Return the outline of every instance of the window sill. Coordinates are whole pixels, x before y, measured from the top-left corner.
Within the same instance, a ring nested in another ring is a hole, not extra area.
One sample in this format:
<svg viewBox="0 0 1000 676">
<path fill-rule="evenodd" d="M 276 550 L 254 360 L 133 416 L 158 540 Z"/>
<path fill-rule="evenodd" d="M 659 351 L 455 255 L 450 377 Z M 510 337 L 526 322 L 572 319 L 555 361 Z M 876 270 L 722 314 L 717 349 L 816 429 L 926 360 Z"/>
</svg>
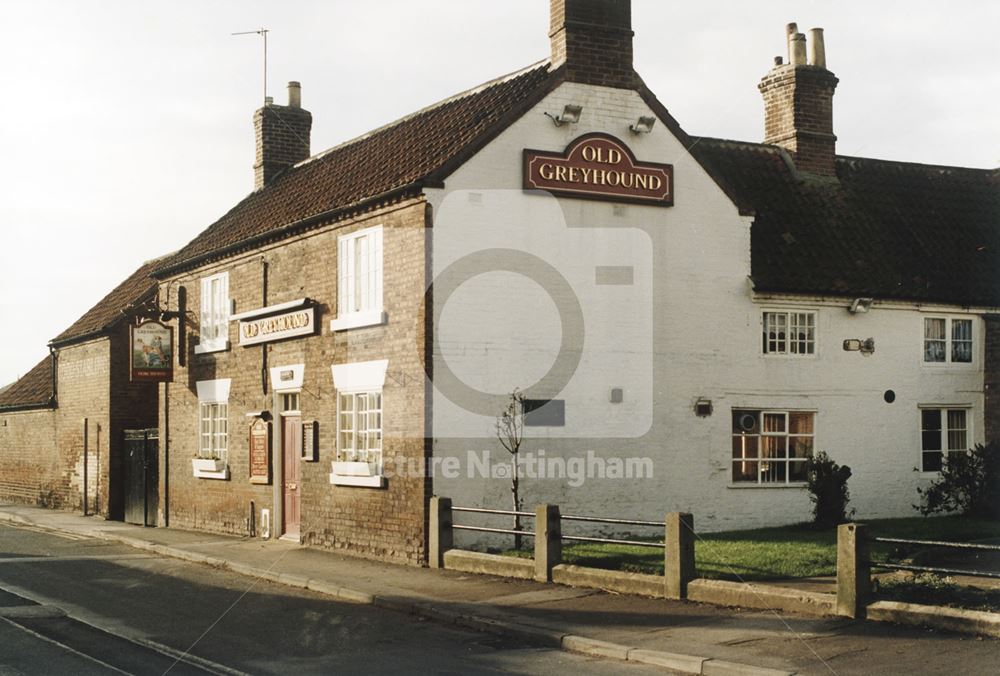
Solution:
<svg viewBox="0 0 1000 676">
<path fill-rule="evenodd" d="M 213 343 L 199 344 L 194 347 L 194 354 L 202 354 L 226 351 L 230 350 L 231 344 L 227 341 L 223 343 Z"/>
<path fill-rule="evenodd" d="M 730 482 L 727 487 L 731 489 L 803 489 L 808 484 L 805 482 L 781 483 L 756 483 L 746 482 L 734 483 Z"/>
<path fill-rule="evenodd" d="M 363 327 L 383 325 L 387 323 L 387 314 L 381 309 L 375 310 L 352 313 L 339 317 L 330 321 L 330 329 L 333 331 L 339 331 Z"/>
<path fill-rule="evenodd" d="M 357 476 L 333 474 L 328 475 L 330 483 L 334 485 L 347 486 L 377 488 L 385 488 L 385 478 L 382 476 Z"/>
<path fill-rule="evenodd" d="M 230 474 L 228 466 L 218 460 L 199 458 L 193 458 L 192 462 L 193 476 L 196 478 L 220 480 L 229 480 Z"/>
</svg>

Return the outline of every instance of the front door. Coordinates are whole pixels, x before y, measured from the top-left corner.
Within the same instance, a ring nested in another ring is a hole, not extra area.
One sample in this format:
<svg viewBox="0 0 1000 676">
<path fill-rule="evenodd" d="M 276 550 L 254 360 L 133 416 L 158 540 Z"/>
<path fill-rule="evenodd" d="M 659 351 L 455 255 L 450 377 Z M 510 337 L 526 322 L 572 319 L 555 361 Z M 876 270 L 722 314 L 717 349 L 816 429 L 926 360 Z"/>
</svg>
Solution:
<svg viewBox="0 0 1000 676">
<path fill-rule="evenodd" d="M 155 527 L 158 502 L 158 429 L 124 430 L 124 460 L 122 473 L 124 488 L 124 520 L 128 523 Z"/>
<path fill-rule="evenodd" d="M 300 464 L 302 452 L 302 424 L 300 415 L 294 415 L 282 414 L 283 436 L 282 440 L 283 458 L 282 466 L 283 470 L 283 535 L 298 539 L 300 531 L 300 499 L 301 495 Z"/>
</svg>

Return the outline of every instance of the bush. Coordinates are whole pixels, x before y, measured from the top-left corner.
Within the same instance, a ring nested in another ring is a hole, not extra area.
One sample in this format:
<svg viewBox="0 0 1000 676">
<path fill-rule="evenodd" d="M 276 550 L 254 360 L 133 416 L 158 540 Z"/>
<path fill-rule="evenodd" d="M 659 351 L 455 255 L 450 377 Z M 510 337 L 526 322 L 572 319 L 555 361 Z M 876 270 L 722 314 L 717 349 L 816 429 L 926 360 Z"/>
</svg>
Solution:
<svg viewBox="0 0 1000 676">
<path fill-rule="evenodd" d="M 940 476 L 926 489 L 917 488 L 922 504 L 913 506 L 925 516 L 941 512 L 957 512 L 969 516 L 998 519 L 1000 515 L 1000 442 L 994 441 L 987 445 L 976 445 L 974 449 L 965 453 L 950 453 L 943 464 Z"/>
<path fill-rule="evenodd" d="M 824 452 L 819 452 L 807 462 L 807 483 L 806 488 L 810 494 L 810 499 L 814 504 L 813 513 L 815 526 L 822 528 L 829 528 L 848 521 L 849 515 L 845 509 L 850 498 L 847 482 L 852 473 L 848 466 L 840 466 Z M 853 515 L 854 509 L 849 514 Z"/>
</svg>

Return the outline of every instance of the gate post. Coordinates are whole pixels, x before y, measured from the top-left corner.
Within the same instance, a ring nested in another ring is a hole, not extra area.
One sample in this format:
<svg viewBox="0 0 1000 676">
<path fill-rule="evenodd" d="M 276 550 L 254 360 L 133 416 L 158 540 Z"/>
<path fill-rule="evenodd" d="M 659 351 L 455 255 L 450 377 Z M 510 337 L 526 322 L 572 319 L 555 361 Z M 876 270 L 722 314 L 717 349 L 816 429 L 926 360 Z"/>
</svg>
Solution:
<svg viewBox="0 0 1000 676">
<path fill-rule="evenodd" d="M 451 498 L 432 496 L 430 501 L 428 563 L 431 568 L 444 568 L 444 553 L 453 548 L 452 511 L 452 503 Z"/>
<path fill-rule="evenodd" d="M 693 514 L 673 512 L 666 515 L 665 524 L 665 542 L 664 559 L 665 594 L 668 599 L 683 599 L 687 597 L 687 585 L 695 576 L 694 541 Z"/>
<path fill-rule="evenodd" d="M 837 614 L 852 618 L 863 618 L 866 614 L 866 607 L 869 599 L 871 586 L 869 548 L 867 528 L 864 524 L 849 523 L 838 526 L 837 533 Z"/>
<path fill-rule="evenodd" d="M 561 526 L 560 511 L 557 505 L 543 504 L 536 506 L 534 548 L 535 580 L 541 582 L 548 582 L 552 580 L 552 568 L 561 563 Z"/>
</svg>

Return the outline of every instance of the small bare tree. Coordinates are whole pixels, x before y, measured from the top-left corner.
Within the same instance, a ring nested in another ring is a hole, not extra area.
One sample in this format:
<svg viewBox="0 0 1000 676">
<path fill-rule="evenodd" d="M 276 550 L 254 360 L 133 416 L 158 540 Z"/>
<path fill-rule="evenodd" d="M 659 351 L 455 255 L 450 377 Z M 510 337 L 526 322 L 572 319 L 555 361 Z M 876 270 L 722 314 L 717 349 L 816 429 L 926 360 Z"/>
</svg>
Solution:
<svg viewBox="0 0 1000 676">
<path fill-rule="evenodd" d="M 496 419 L 496 435 L 500 443 L 511 456 L 511 487 L 513 511 L 517 512 L 521 511 L 522 503 L 519 492 L 519 471 L 518 467 L 519 451 L 523 437 L 524 396 L 516 387 L 510 395 L 508 402 L 501 414 Z M 514 515 L 514 531 L 521 531 L 521 519 L 520 515 Z M 515 549 L 522 549 L 522 536 L 518 534 L 515 538 Z"/>
</svg>

